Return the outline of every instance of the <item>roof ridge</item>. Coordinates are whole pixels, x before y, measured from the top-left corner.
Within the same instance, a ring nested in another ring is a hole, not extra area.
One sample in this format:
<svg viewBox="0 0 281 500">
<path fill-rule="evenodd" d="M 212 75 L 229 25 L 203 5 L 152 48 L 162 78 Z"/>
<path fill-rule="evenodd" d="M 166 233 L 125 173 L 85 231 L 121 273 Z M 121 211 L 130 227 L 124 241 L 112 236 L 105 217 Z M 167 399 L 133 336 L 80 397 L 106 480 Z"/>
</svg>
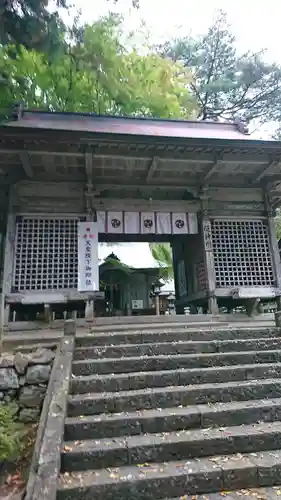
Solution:
<svg viewBox="0 0 281 500">
<path fill-rule="evenodd" d="M 184 124 L 197 124 L 195 125 L 203 124 L 219 126 L 226 126 L 235 127 L 240 133 L 250 135 L 247 123 L 243 120 L 238 118 L 231 121 L 200 120 L 177 119 L 173 118 L 162 118 L 146 116 L 131 116 L 103 114 L 99 114 L 92 112 L 78 112 L 56 111 L 24 108 L 24 102 L 16 102 L 12 108 L 12 116 L 15 121 L 20 120 L 26 114 L 42 115 L 57 116 L 57 117 L 61 116 L 85 117 L 91 118 L 131 120 L 135 121 L 139 120 L 144 121 L 148 121 Z"/>
</svg>

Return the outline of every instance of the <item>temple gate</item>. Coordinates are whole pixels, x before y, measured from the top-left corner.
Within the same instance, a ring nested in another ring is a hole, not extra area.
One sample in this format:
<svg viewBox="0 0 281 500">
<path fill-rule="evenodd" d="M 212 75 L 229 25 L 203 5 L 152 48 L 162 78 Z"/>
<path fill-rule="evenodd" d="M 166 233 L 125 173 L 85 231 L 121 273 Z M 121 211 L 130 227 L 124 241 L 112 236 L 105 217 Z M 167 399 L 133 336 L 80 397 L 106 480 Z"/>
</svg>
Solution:
<svg viewBox="0 0 281 500">
<path fill-rule="evenodd" d="M 77 289 L 78 267 L 77 222 L 97 220 L 100 241 L 170 241 L 173 252 L 177 312 L 182 313 L 185 306 L 190 305 L 195 310 L 199 305 L 206 312 L 217 313 L 219 305 L 231 308 L 235 304 L 245 303 L 250 310 L 257 298 L 265 300 L 281 296 L 280 260 L 274 226 L 274 211 L 280 202 L 281 192 L 280 156 L 281 146 L 278 141 L 258 141 L 251 137 L 243 124 L 162 120 L 100 116 L 88 114 L 58 113 L 25 110 L 19 105 L 7 122 L 1 126 L 0 152 L 1 208 L 2 321 L 7 325 L 17 307 L 27 311 L 31 305 L 40 304 L 45 308 L 55 304 L 98 299 L 99 293 L 79 293 Z"/>
</svg>

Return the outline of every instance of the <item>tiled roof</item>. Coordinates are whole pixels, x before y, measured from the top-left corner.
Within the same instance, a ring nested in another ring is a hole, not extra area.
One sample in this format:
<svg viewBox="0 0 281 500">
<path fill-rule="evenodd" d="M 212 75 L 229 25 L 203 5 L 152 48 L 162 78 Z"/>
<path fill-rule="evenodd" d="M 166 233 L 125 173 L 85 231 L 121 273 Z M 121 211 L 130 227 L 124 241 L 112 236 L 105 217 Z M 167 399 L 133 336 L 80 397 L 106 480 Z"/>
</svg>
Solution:
<svg viewBox="0 0 281 500">
<path fill-rule="evenodd" d="M 11 127 L 15 126 L 19 127 L 28 128 L 71 131 L 112 134 L 117 135 L 142 136 L 177 138 L 204 139 L 245 140 L 254 139 L 249 134 L 247 128 L 240 122 L 223 122 L 201 121 L 168 120 L 145 118 L 119 117 L 90 114 L 76 113 L 42 112 L 40 111 L 24 111 L 17 116 L 18 119 L 6 123 L 6 126 Z"/>
</svg>

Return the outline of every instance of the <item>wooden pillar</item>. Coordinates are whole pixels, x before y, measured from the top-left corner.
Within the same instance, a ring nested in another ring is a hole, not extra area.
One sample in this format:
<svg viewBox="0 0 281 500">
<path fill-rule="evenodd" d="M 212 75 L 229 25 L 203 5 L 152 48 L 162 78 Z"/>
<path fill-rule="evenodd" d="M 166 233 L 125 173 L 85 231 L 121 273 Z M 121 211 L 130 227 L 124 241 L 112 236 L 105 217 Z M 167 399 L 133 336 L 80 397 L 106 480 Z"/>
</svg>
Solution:
<svg viewBox="0 0 281 500">
<path fill-rule="evenodd" d="M 178 301 L 180 297 L 179 296 L 178 275 L 178 267 L 177 269 L 178 263 L 178 253 L 176 248 L 175 247 L 175 240 L 173 239 L 171 243 L 172 253 L 173 271 L 174 277 L 175 297 L 175 307 L 177 311 L 177 301 Z"/>
<path fill-rule="evenodd" d="M 208 309 L 211 314 L 218 314 L 218 307 L 217 300 L 215 294 L 216 285 L 215 278 L 215 271 L 213 250 L 212 233 L 211 224 L 209 215 L 208 210 L 208 197 L 202 197 L 201 200 L 202 215 L 201 216 L 201 226 L 204 249 L 204 259 L 206 278 L 207 285 L 208 303 Z"/>
<path fill-rule="evenodd" d="M 275 278 L 275 284 L 276 288 L 280 291 L 277 297 L 277 310 L 280 311 L 281 309 L 281 268 L 280 257 L 276 232 L 274 218 L 274 211 L 271 202 L 270 197 L 266 191 L 264 193 L 264 202 L 267 218 L 268 229 L 269 235 L 270 249 L 272 260 L 273 267 Z"/>
<path fill-rule="evenodd" d="M 5 239 L 4 252 L 3 280 L 2 286 L 1 309 L 1 333 L 3 333 L 3 328 L 7 326 L 9 321 L 10 306 L 5 303 L 5 299 L 7 294 L 11 293 L 12 289 L 13 271 L 14 252 L 15 238 L 16 222 L 16 218 L 12 211 L 11 194 L 10 195 L 9 207 L 8 211 L 6 231 Z"/>
<path fill-rule="evenodd" d="M 160 314 L 160 299 L 158 293 L 155 297 L 155 302 L 156 312 L 156 316 L 159 316 Z"/>
<path fill-rule="evenodd" d="M 132 316 L 132 308 L 131 291 L 130 282 L 127 282 L 126 288 L 126 292 L 127 310 L 127 314 L 128 316 Z"/>
<path fill-rule="evenodd" d="M 188 286 L 186 264 L 185 259 L 186 257 L 184 251 L 185 245 L 185 241 L 182 237 L 178 236 L 172 240 L 172 248 L 173 266 L 175 289 L 175 305 L 177 314 L 183 314 L 183 307 L 187 305 L 188 295 Z"/>
</svg>

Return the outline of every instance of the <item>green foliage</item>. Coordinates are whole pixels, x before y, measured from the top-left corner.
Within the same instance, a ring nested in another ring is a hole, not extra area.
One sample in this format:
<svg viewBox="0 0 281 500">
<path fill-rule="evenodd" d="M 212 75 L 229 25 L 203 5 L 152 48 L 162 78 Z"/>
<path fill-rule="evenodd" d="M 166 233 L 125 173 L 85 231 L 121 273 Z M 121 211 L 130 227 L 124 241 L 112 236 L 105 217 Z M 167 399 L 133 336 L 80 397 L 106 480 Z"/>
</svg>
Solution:
<svg viewBox="0 0 281 500">
<path fill-rule="evenodd" d="M 171 118 L 187 117 L 191 115 L 195 106 L 187 87 L 190 77 L 188 70 L 180 64 L 164 59 L 160 55 L 150 53 L 147 48 L 146 55 L 142 55 L 122 44 L 122 20 L 117 15 L 111 15 L 92 24 L 81 27 L 74 26 L 69 35 L 68 41 L 64 41 L 62 55 L 51 62 L 46 54 L 20 47 L 10 46 L 0 48 L 0 107 L 4 108 L 16 100 L 24 100 L 26 107 L 60 111 L 83 112 L 93 112 L 101 114 L 109 114 Z"/>
<path fill-rule="evenodd" d="M 57 0 L 53 2 L 46 0 L 0 0 L 0 43 L 6 45 L 11 43 L 51 53 L 57 49 L 61 42 L 61 36 L 64 26 L 57 12 L 51 13 L 48 8 L 49 4 L 53 4 L 60 8 L 67 8 L 67 0 Z"/>
<path fill-rule="evenodd" d="M 18 457 L 21 451 L 21 439 L 23 435 L 23 425 L 19 424 L 16 420 L 16 415 L 17 409 L 16 405 L 12 404 L 8 404 L 2 403 L 0 406 L 0 460 L 13 460 Z"/>
<path fill-rule="evenodd" d="M 162 278 L 166 281 L 172 280 L 174 276 L 173 271 L 173 264 L 172 251 L 171 247 L 169 243 L 150 243 L 149 246 L 153 257 L 159 265 L 160 269 L 160 274 Z"/>
<path fill-rule="evenodd" d="M 189 86 L 190 91 L 196 99 L 199 109 L 198 118 L 202 119 L 227 120 L 239 117 L 247 120 L 258 119 L 262 122 L 278 118 L 280 114 L 281 92 L 281 68 L 274 64 L 266 63 L 263 58 L 263 53 L 252 53 L 248 52 L 242 55 L 237 54 L 235 39 L 231 32 L 224 13 L 220 11 L 215 21 L 205 34 L 195 39 L 190 37 L 169 41 L 159 48 L 161 54 L 176 61 L 180 61 L 191 70 L 193 78 Z"/>
</svg>

